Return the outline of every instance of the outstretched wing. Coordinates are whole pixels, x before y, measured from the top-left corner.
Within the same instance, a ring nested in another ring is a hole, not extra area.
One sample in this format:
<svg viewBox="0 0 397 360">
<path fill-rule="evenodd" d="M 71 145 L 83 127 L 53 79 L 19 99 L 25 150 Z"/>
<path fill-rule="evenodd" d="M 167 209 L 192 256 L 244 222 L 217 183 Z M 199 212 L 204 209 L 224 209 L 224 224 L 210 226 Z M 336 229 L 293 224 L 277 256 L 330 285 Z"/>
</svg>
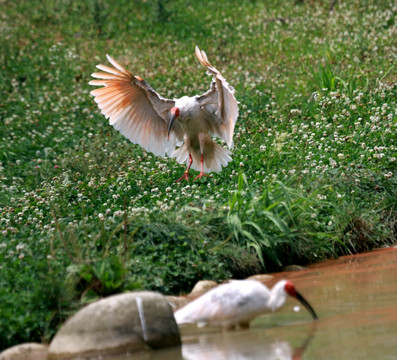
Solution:
<svg viewBox="0 0 397 360">
<path fill-rule="evenodd" d="M 234 128 L 238 115 L 238 103 L 234 96 L 234 88 L 229 85 L 217 69 L 210 64 L 204 51 L 200 50 L 196 45 L 195 53 L 201 64 L 207 68 L 209 74 L 213 76 L 213 79 L 210 90 L 197 98 L 200 104 L 205 107 L 209 114 L 208 118 L 215 132 L 215 134 L 222 138 L 227 144 L 229 148 L 233 148 L 233 136 Z"/>
<path fill-rule="evenodd" d="M 105 72 L 96 72 L 91 75 L 101 80 L 93 80 L 88 83 L 91 85 L 103 85 L 104 87 L 94 90 L 90 92 L 94 97 L 101 111 L 109 121 L 112 126 L 132 142 L 141 146 L 148 151 L 164 157 L 165 153 L 170 154 L 174 151 L 176 144 L 181 142 L 183 138 L 183 133 L 182 129 L 178 123 L 174 123 L 170 136 L 169 142 L 167 139 L 167 131 L 170 118 L 169 111 L 176 103 L 172 100 L 167 100 L 162 97 L 155 91 L 139 76 L 134 76 L 108 55 L 106 55 L 108 60 L 113 66 L 97 65 L 97 68 Z"/>
</svg>

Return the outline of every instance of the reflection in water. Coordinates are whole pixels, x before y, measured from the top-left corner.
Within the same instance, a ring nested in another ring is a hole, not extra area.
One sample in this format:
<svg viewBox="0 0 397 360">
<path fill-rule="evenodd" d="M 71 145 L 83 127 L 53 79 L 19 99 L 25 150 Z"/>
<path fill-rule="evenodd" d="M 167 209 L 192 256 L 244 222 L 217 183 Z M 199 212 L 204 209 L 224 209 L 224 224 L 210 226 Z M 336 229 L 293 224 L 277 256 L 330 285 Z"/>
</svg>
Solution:
<svg viewBox="0 0 397 360">
<path fill-rule="evenodd" d="M 310 324 L 306 324 L 307 328 L 306 337 L 300 345 L 294 348 L 290 344 L 288 340 L 284 339 L 272 338 L 266 337 L 266 330 L 262 328 L 232 332 L 227 332 L 211 334 L 202 334 L 198 336 L 190 343 L 187 338 L 182 347 L 183 360 L 201 360 L 205 359 L 222 360 L 250 360 L 254 359 L 273 360 L 301 360 L 304 353 L 314 336 L 317 326 L 317 321 Z"/>
<path fill-rule="evenodd" d="M 274 343 L 264 344 L 261 348 L 257 347 L 245 348 L 241 347 L 239 343 L 231 343 L 227 342 L 212 343 L 211 346 L 202 346 L 200 343 L 198 348 L 195 346 L 183 346 L 182 352 L 184 360 L 199 360 L 206 359 L 229 360 L 242 360 L 257 359 L 261 358 L 265 360 L 283 360 L 292 359 L 292 350 L 288 342 L 284 341 L 275 341 Z"/>
</svg>

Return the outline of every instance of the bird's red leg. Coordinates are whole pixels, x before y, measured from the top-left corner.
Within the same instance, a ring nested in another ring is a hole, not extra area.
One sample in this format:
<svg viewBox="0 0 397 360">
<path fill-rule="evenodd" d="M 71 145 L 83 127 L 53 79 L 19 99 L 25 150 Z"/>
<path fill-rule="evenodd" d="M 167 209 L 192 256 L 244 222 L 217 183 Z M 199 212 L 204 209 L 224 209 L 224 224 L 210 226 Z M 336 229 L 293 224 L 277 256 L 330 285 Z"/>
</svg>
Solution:
<svg viewBox="0 0 397 360">
<path fill-rule="evenodd" d="M 183 176 L 177 180 L 175 181 L 178 182 L 179 182 L 184 179 L 188 181 L 189 179 L 189 174 L 188 176 L 190 168 L 193 161 L 191 154 L 189 154 L 189 161 L 188 166 Z"/>
<path fill-rule="evenodd" d="M 201 163 L 201 170 L 199 174 L 194 180 L 199 179 L 197 178 L 202 178 L 203 176 L 208 177 L 210 176 L 206 174 L 205 174 L 203 170 L 204 156 L 205 155 L 201 154 L 200 165 Z"/>
</svg>

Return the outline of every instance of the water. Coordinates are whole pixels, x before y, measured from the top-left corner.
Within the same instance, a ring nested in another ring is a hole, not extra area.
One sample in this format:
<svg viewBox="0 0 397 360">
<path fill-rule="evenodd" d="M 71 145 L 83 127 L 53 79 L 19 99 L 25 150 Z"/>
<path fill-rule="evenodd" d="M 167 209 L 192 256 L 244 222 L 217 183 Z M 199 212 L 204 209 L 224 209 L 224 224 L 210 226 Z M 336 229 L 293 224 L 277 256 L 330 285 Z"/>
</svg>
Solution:
<svg viewBox="0 0 397 360">
<path fill-rule="evenodd" d="M 190 325 L 181 329 L 183 347 L 136 354 L 128 357 L 122 357 L 112 360 L 134 360 L 138 359 L 151 360 L 235 360 L 258 359 L 264 360 L 305 359 L 397 359 L 397 248 L 390 248 L 353 256 L 349 256 L 315 265 L 304 271 L 274 274 L 275 278 L 266 285 L 271 286 L 283 277 L 290 280 L 312 305 L 319 316 L 319 321 L 313 322 L 308 312 L 303 308 L 297 311 L 298 302 L 290 298 L 283 309 L 276 313 L 262 316 L 252 321 L 250 330 L 239 330 L 226 333 L 215 329 L 199 329 Z"/>
</svg>

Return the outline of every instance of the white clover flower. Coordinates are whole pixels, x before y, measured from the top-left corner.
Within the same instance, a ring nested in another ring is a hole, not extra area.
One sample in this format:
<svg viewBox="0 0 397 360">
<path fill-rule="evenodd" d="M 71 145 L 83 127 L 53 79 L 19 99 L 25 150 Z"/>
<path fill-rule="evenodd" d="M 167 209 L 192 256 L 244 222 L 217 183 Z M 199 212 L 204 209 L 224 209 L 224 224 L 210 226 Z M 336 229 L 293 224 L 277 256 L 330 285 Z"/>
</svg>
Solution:
<svg viewBox="0 0 397 360">
<path fill-rule="evenodd" d="M 114 216 L 120 217 L 123 216 L 124 212 L 122 210 L 118 210 L 114 212 Z"/>
<path fill-rule="evenodd" d="M 98 217 L 101 221 L 103 221 L 105 217 L 104 216 L 101 212 L 100 214 L 99 212 Z"/>
<path fill-rule="evenodd" d="M 292 109 L 291 108 L 290 113 L 292 116 L 296 116 L 301 114 L 301 110 L 299 109 Z"/>
<path fill-rule="evenodd" d="M 18 252 L 25 248 L 25 244 L 18 244 L 16 247 L 16 249 Z"/>
</svg>

